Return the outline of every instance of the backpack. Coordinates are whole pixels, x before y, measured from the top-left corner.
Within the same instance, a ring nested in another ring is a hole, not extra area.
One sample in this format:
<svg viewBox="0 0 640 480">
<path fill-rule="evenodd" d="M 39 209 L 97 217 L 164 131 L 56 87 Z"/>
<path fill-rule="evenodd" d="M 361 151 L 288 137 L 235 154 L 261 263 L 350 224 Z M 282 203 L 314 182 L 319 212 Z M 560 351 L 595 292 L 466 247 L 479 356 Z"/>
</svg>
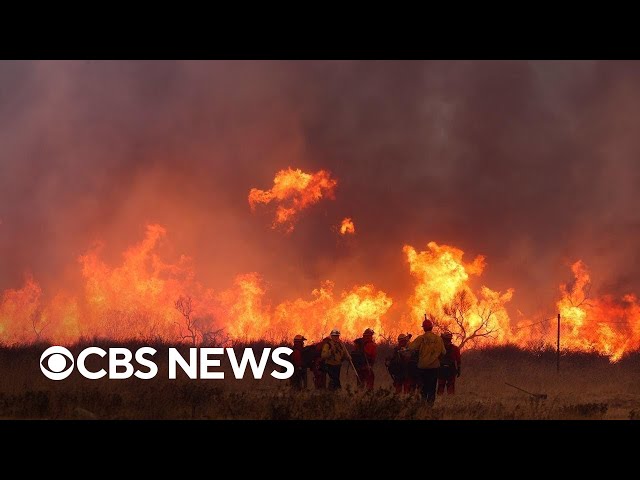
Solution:
<svg viewBox="0 0 640 480">
<path fill-rule="evenodd" d="M 311 368 L 316 361 L 321 358 L 321 354 L 324 344 L 329 342 L 329 337 L 326 337 L 321 341 L 304 347 L 302 352 L 303 364 L 306 368 Z"/>
<path fill-rule="evenodd" d="M 350 354 L 353 364 L 356 369 L 360 369 L 366 367 L 367 363 L 364 352 L 364 342 L 363 338 L 359 338 L 354 341 L 355 348 Z"/>
<path fill-rule="evenodd" d="M 391 357 L 386 362 L 387 369 L 390 375 L 394 381 L 401 381 L 404 377 L 404 371 L 403 364 L 401 356 L 400 351 L 396 349 Z"/>
<path fill-rule="evenodd" d="M 409 365 L 409 366 L 413 364 L 417 365 L 419 357 L 419 352 L 416 348 L 416 350 L 403 349 L 405 350 L 398 351 L 397 354 L 399 356 L 400 360 L 403 364 Z"/>
<path fill-rule="evenodd" d="M 440 366 L 442 367 L 451 368 L 455 368 L 455 363 L 453 355 L 453 345 L 451 344 L 445 344 L 446 353 L 440 361 Z"/>
</svg>

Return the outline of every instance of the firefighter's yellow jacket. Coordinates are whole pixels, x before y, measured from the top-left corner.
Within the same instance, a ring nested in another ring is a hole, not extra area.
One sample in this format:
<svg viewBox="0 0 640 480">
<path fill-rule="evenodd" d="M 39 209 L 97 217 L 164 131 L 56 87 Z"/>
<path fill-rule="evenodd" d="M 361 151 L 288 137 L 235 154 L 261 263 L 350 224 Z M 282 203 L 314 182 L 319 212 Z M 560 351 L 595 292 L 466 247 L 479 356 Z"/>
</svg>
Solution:
<svg viewBox="0 0 640 480">
<path fill-rule="evenodd" d="M 443 341 L 441 337 L 429 331 L 417 337 L 408 344 L 408 349 L 413 350 L 418 350 L 418 368 L 425 369 L 438 368 L 440 364 L 439 361 L 440 356 L 445 354 L 446 352 Z"/>
<path fill-rule="evenodd" d="M 339 341 L 335 341 L 331 339 L 327 341 L 323 347 L 321 354 L 321 358 L 329 365 L 340 365 L 346 358 L 346 352 L 344 347 Z"/>
</svg>

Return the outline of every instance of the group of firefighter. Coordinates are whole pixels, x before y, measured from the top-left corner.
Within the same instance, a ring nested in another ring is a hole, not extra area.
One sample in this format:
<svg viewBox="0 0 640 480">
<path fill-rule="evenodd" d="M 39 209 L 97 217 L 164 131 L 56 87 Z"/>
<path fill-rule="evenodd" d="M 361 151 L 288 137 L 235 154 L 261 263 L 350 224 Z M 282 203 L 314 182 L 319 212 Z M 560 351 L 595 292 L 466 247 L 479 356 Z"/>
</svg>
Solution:
<svg viewBox="0 0 640 480">
<path fill-rule="evenodd" d="M 428 403 L 433 404 L 437 395 L 443 395 L 446 388 L 447 394 L 454 394 L 456 377 L 461 375 L 461 360 L 460 349 L 452 343 L 452 334 L 446 331 L 440 335 L 433 333 L 433 322 L 426 318 L 422 324 L 424 333 L 411 340 L 412 334 L 400 334 L 391 356 L 385 359 L 385 365 L 392 379 L 396 394 L 409 394 L 419 390 L 422 396 Z M 292 388 L 299 390 L 307 389 L 307 371 L 311 370 L 315 389 L 323 389 L 336 390 L 341 388 L 340 375 L 343 362 L 354 368 L 358 387 L 370 390 L 374 388 L 375 377 L 373 367 L 377 359 L 377 346 L 373 339 L 374 331 L 368 327 L 361 337 L 354 341 L 354 348 L 350 353 L 340 339 L 340 332 L 334 329 L 327 338 L 316 344 L 305 347 L 304 343 L 307 339 L 300 335 L 295 336 L 291 359 L 295 370 L 291 380 Z"/>
</svg>

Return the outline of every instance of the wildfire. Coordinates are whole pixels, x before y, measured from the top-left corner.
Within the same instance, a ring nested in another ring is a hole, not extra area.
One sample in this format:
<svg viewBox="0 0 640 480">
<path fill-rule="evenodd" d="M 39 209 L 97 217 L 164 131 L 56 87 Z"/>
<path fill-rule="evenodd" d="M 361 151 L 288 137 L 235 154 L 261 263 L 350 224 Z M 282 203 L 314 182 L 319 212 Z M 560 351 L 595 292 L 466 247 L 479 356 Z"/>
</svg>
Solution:
<svg viewBox="0 0 640 480">
<path fill-rule="evenodd" d="M 8 289 L 3 293 L 0 305 L 0 339 L 10 339 L 14 342 L 28 342 L 33 340 L 33 324 L 37 322 L 40 314 L 38 310 L 42 291 L 38 284 L 31 277 L 27 277 L 24 285 L 20 290 Z"/>
<path fill-rule="evenodd" d="M 195 280 L 195 272 L 190 258 L 182 255 L 175 264 L 164 261 L 157 252 L 160 241 L 167 233 L 160 225 L 148 225 L 143 240 L 125 251 L 120 265 L 111 267 L 101 259 L 99 246 L 79 257 L 84 286 L 84 294 L 75 296 L 59 292 L 49 301 L 44 301 L 42 288 L 29 276 L 21 289 L 4 291 L 0 305 L 0 343 L 11 344 L 45 340 L 61 344 L 71 343 L 82 338 L 140 339 L 205 342 L 221 330 L 233 340 L 264 340 L 281 341 L 301 332 L 309 338 L 320 339 L 335 327 L 340 328 L 346 338 L 359 336 L 368 326 L 381 331 L 385 314 L 392 305 L 392 299 L 372 285 L 357 285 L 339 295 L 334 294 L 334 284 L 328 280 L 311 292 L 311 299 L 299 298 L 285 301 L 272 308 L 261 276 L 255 272 L 237 275 L 230 289 L 219 292 L 206 288 Z M 189 299 L 189 308 L 177 308 L 179 298 Z"/>
<path fill-rule="evenodd" d="M 238 276 L 234 289 L 224 292 L 223 296 L 229 300 L 223 322 L 233 337 L 246 340 L 265 339 L 273 341 L 280 341 L 301 332 L 309 339 L 319 340 L 328 335 L 332 328 L 338 327 L 345 338 L 354 338 L 361 335 L 364 329 L 370 327 L 381 331 L 384 316 L 392 304 L 392 300 L 383 292 L 370 285 L 355 286 L 349 291 L 343 291 L 339 297 L 334 296 L 334 283 L 327 281 L 312 291 L 310 300 L 299 298 L 282 302 L 271 309 L 264 299 L 266 292 L 258 275 Z"/>
<path fill-rule="evenodd" d="M 339 230 L 341 235 L 351 234 L 355 234 L 355 227 L 353 222 L 351 218 L 348 217 L 343 219 Z"/>
<path fill-rule="evenodd" d="M 156 252 L 159 242 L 166 234 L 166 230 L 158 225 L 149 225 L 144 239 L 124 252 L 122 265 L 112 268 L 102 261 L 99 254 L 99 247 L 79 257 L 85 284 L 85 295 L 83 299 L 83 312 L 81 326 L 82 333 L 89 336 L 107 336 L 117 338 L 158 336 L 164 338 L 174 335 L 180 318 L 173 305 L 177 298 L 199 287 L 193 281 L 193 272 L 189 257 L 181 257 L 176 264 L 164 263 Z"/>
<path fill-rule="evenodd" d="M 592 297 L 590 275 L 585 264 L 581 261 L 577 261 L 570 267 L 574 275 L 574 280 L 572 284 L 564 284 L 560 286 L 561 298 L 556 304 L 561 316 L 561 339 L 563 347 L 575 350 L 599 352 L 609 356 L 613 361 L 617 361 L 626 351 L 640 349 L 640 305 L 636 296 L 629 294 L 624 296 L 621 301 L 617 301 L 611 296 Z"/>
<path fill-rule="evenodd" d="M 483 286 L 477 296 L 468 284 L 470 275 L 481 276 L 485 266 L 485 258 L 479 254 L 471 263 L 462 262 L 463 251 L 454 247 L 429 242 L 425 251 L 417 252 L 413 246 L 405 245 L 403 250 L 406 255 L 410 271 L 417 281 L 414 293 L 409 299 L 410 319 L 421 318 L 425 312 L 440 329 L 450 330 L 457 337 L 460 344 L 473 343 L 481 339 L 503 343 L 510 338 L 510 320 L 504 305 L 512 299 L 513 288 L 502 294 Z"/>
<path fill-rule="evenodd" d="M 266 338 L 266 334 L 270 331 L 271 319 L 267 311 L 268 307 L 264 304 L 265 289 L 262 285 L 261 279 L 257 273 L 252 273 L 237 276 L 234 282 L 234 287 L 220 294 L 223 308 L 221 322 L 227 329 L 230 335 L 236 338 L 252 340 Z"/>
<path fill-rule="evenodd" d="M 248 201 L 253 212 L 258 204 L 268 204 L 273 201 L 277 205 L 272 229 L 282 225 L 288 233 L 294 229 L 295 218 L 301 211 L 325 198 L 333 199 L 337 180 L 332 178 L 329 172 L 322 170 L 312 174 L 306 173 L 299 169 L 293 170 L 290 166 L 288 169 L 279 171 L 274 178 L 274 186 L 269 190 L 261 190 L 253 187 L 249 192 Z"/>
<path fill-rule="evenodd" d="M 83 338 L 138 339 L 160 339 L 171 342 L 185 341 L 202 344 L 227 336 L 232 341 L 261 339 L 280 342 L 300 333 L 313 341 L 319 340 L 338 327 L 346 339 L 358 338 L 365 328 L 372 328 L 379 334 L 391 337 L 402 331 L 418 332 L 424 312 L 434 320 L 437 331 L 450 330 L 456 337 L 457 343 L 467 347 L 487 343 L 501 344 L 512 343 L 525 347 L 551 330 L 549 319 L 533 324 L 522 313 L 513 326 L 506 309 L 514 294 L 513 288 L 500 293 L 486 286 L 472 287 L 472 277 L 480 278 L 486 266 L 485 259 L 481 254 L 468 263 L 463 260 L 464 252 L 457 248 L 430 242 L 422 252 L 407 244 L 403 249 L 416 288 L 394 318 L 388 314 L 395 300 L 372 284 L 354 285 L 340 292 L 335 292 L 335 283 L 326 279 L 306 297 L 288 299 L 273 306 L 267 286 L 260 273 L 252 272 L 237 275 L 228 289 L 217 292 L 198 283 L 192 260 L 183 254 L 174 263 L 161 258 L 157 250 L 167 231 L 161 225 L 148 225 L 143 240 L 125 250 L 119 265 L 109 265 L 101 257 L 101 246 L 90 250 L 78 258 L 84 288 L 81 293 L 45 292 L 32 276 L 27 276 L 22 288 L 5 290 L 0 297 L 0 344 L 28 343 L 41 340 L 67 345 Z M 571 266 L 573 281 L 561 285 L 556 307 L 561 316 L 561 345 L 563 349 L 600 352 L 616 362 L 627 351 L 640 349 L 640 303 L 635 295 L 629 294 L 619 299 L 592 295 L 590 274 L 585 264 L 579 260 Z"/>
</svg>

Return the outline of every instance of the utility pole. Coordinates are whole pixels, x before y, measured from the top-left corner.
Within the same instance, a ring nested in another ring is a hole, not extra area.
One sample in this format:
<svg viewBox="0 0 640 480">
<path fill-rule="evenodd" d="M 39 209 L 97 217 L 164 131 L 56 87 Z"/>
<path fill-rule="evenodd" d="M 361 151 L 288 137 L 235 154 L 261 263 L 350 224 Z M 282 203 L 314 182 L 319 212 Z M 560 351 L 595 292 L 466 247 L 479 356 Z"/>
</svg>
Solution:
<svg viewBox="0 0 640 480">
<path fill-rule="evenodd" d="M 557 371 L 559 374 L 560 368 L 560 317 L 561 319 L 560 313 L 558 313 L 557 318 Z"/>
</svg>

